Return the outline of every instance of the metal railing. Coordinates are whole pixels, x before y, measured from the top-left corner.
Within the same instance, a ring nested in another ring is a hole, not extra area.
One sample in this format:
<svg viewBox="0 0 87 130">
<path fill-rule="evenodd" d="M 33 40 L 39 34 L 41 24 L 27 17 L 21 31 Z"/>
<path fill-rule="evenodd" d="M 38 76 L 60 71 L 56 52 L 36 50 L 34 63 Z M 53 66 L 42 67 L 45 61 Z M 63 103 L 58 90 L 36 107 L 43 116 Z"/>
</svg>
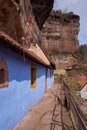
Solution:
<svg viewBox="0 0 87 130">
<path fill-rule="evenodd" d="M 70 92 L 69 86 L 63 81 L 63 87 L 65 94 L 65 100 L 67 109 L 70 110 L 71 114 L 72 112 L 73 121 L 74 119 L 75 128 L 78 130 L 87 130 L 87 120 L 84 116 L 80 108 L 76 102 L 75 101 L 71 93 Z"/>
</svg>

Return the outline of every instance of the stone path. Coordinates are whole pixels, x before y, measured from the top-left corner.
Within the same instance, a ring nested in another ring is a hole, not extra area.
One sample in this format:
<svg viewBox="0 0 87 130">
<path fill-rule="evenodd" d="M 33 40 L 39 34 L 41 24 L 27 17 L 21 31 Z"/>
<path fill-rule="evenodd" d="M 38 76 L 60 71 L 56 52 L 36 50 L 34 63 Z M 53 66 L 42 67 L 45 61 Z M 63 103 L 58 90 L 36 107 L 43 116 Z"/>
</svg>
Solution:
<svg viewBox="0 0 87 130">
<path fill-rule="evenodd" d="M 62 130 L 61 111 L 61 106 L 60 99 L 58 97 L 62 96 L 60 95 L 61 93 L 60 94 L 61 89 L 61 85 L 57 83 L 55 84 L 54 84 L 52 88 L 47 91 L 47 92 L 37 105 L 33 108 L 32 109 L 28 115 L 13 129 L 16 130 Z M 68 117 L 66 122 L 68 122 L 69 120 L 70 124 L 71 126 L 72 124 L 69 117 L 68 112 L 67 113 L 65 109 L 66 116 Z"/>
</svg>

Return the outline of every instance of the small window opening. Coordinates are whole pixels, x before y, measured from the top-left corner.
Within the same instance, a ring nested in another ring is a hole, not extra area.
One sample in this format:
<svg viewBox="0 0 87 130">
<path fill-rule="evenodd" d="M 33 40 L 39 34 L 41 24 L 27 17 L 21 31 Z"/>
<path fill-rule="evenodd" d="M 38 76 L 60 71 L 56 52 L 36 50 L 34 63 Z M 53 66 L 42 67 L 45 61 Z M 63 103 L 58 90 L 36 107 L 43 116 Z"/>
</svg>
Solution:
<svg viewBox="0 0 87 130">
<path fill-rule="evenodd" d="M 3 88 L 8 87 L 8 67 L 6 63 L 6 61 L 3 57 L 1 60 L 0 58 L 0 88 Z"/>
<path fill-rule="evenodd" d="M 53 71 L 54 70 L 50 69 L 50 79 L 53 75 Z"/>
<path fill-rule="evenodd" d="M 35 64 L 31 64 L 31 88 L 36 88 L 36 77 L 37 79 L 36 72 L 36 65 Z"/>
<path fill-rule="evenodd" d="M 5 70 L 4 69 L 0 69 L 0 84 L 6 83 L 5 82 Z"/>
</svg>

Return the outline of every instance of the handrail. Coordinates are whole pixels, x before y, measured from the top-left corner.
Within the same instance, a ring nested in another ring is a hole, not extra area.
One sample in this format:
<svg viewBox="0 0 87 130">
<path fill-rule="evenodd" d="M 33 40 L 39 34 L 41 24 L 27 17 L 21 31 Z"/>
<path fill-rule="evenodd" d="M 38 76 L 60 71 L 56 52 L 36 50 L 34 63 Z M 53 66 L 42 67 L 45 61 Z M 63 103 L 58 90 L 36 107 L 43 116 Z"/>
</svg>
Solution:
<svg viewBox="0 0 87 130">
<path fill-rule="evenodd" d="M 87 120 L 84 116 L 80 108 L 76 102 L 75 101 L 70 91 L 69 87 L 65 81 L 63 81 L 63 88 L 65 92 L 65 94 L 67 101 L 67 106 L 69 106 L 69 108 L 72 113 L 74 119 L 75 125 L 77 129 L 78 130 L 87 130 Z"/>
</svg>

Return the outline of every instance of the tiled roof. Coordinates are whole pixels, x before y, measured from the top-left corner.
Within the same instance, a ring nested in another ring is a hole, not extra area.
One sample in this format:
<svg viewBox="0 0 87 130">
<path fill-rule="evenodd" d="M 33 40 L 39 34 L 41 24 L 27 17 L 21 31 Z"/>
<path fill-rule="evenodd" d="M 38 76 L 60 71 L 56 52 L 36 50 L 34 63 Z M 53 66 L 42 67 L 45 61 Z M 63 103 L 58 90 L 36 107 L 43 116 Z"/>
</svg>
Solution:
<svg viewBox="0 0 87 130">
<path fill-rule="evenodd" d="M 50 66 L 50 62 L 47 58 L 46 56 L 38 45 L 39 44 L 34 45 L 30 45 L 30 48 L 28 49 L 25 48 L 21 45 L 17 43 L 19 42 L 17 42 L 12 38 L 5 33 L 1 31 L 0 32 L 0 39 L 4 40 L 6 43 L 7 45 L 8 43 L 8 47 L 10 45 L 11 46 L 15 49 L 19 50 L 20 51 L 24 54 L 27 55 L 27 56 L 35 61 L 47 66 Z"/>
</svg>

